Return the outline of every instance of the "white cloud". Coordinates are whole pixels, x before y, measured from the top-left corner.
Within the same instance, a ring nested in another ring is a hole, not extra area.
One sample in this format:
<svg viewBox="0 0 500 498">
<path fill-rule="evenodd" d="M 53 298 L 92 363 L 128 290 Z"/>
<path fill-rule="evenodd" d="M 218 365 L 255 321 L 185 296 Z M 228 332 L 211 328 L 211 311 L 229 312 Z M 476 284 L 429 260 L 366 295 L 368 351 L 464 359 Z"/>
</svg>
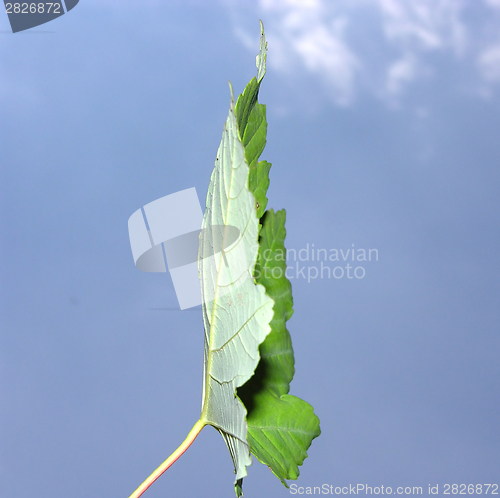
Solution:
<svg viewBox="0 0 500 498">
<path fill-rule="evenodd" d="M 467 73 L 478 86 L 499 84 L 500 80 L 500 17 L 498 13 L 500 0 L 484 0 L 482 7 L 491 10 L 491 15 L 484 18 L 483 24 L 471 20 L 467 9 L 482 8 L 475 0 L 335 0 L 260 0 L 255 10 L 264 21 L 272 53 L 270 66 L 298 80 L 304 72 L 315 77 L 321 85 L 329 99 L 339 105 L 349 105 L 361 91 L 367 91 L 392 103 L 404 98 L 405 93 L 421 80 L 431 78 L 442 69 L 437 61 L 447 60 L 451 63 L 472 69 Z M 251 38 L 239 27 L 239 37 L 249 42 Z M 240 9 L 241 1 L 233 0 L 231 4 L 234 11 Z"/>
<path fill-rule="evenodd" d="M 478 61 L 479 66 L 482 74 L 484 78 L 487 82 L 500 82 L 500 42 L 499 44 L 491 46 L 485 49 L 480 55 Z"/>
<path fill-rule="evenodd" d="M 387 81 L 386 88 L 390 94 L 394 95 L 398 94 L 402 91 L 403 85 L 413 80 L 417 71 L 417 65 L 414 58 L 411 54 L 407 54 L 388 66 L 387 73 Z"/>
<path fill-rule="evenodd" d="M 385 36 L 385 40 L 391 49 L 400 52 L 400 56 L 392 61 L 387 61 L 385 95 L 392 103 L 417 79 L 427 77 L 432 74 L 432 69 L 427 61 L 427 55 L 432 52 L 444 53 L 449 52 L 456 58 L 463 56 L 466 50 L 467 40 L 467 30 L 465 24 L 461 21 L 460 16 L 464 6 L 461 0 L 376 0 L 382 19 L 382 29 Z"/>
<path fill-rule="evenodd" d="M 329 97 L 338 105 L 346 105 L 353 101 L 355 90 L 355 76 L 360 66 L 359 62 L 345 40 L 345 33 L 348 23 L 346 16 L 329 15 L 321 0 L 261 0 L 260 7 L 264 12 L 264 19 L 272 18 L 271 23 L 272 29 L 267 30 L 269 42 L 273 47 L 272 61 L 279 70 L 289 73 L 295 68 L 302 67 L 319 78 Z M 248 39 L 240 31 L 241 38 Z"/>
<path fill-rule="evenodd" d="M 500 10 L 500 0 L 484 0 L 487 5 L 494 8 L 499 8 Z"/>
<path fill-rule="evenodd" d="M 457 54 L 461 54 L 464 50 L 466 42 L 466 32 L 465 25 L 460 18 L 461 13 L 464 8 L 463 2 L 459 0 L 376 0 L 383 18 L 383 28 L 388 41 L 416 49 L 428 50 L 445 49 L 450 48 Z"/>
<path fill-rule="evenodd" d="M 318 23 L 314 30 L 304 30 L 295 38 L 290 37 L 287 46 L 292 48 L 299 56 L 303 64 L 310 72 L 323 77 L 323 83 L 338 105 L 348 105 L 354 97 L 354 87 L 355 73 L 359 65 L 358 60 L 341 37 L 343 21 L 339 18 L 336 22 L 338 29 L 329 31 L 325 25 Z"/>
</svg>

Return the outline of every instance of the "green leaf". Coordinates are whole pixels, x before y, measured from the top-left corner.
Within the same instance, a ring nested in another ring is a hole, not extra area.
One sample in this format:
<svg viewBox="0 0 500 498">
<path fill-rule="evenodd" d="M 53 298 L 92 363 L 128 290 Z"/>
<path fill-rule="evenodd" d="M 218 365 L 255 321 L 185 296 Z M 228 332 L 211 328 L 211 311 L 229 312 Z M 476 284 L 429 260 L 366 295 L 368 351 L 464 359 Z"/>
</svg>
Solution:
<svg viewBox="0 0 500 498">
<path fill-rule="evenodd" d="M 225 411 L 228 401 L 234 402 L 234 411 L 225 412 L 221 418 L 227 422 L 230 416 L 236 418 L 225 426 L 215 425 L 208 416 L 207 421 L 218 428 L 225 439 L 234 462 L 236 475 L 236 495 L 242 497 L 242 479 L 246 474 L 245 466 L 249 465 L 248 449 L 243 442 L 248 442 L 250 452 L 270 468 L 286 487 L 286 479 L 297 479 L 300 467 L 307 455 L 307 451 L 313 439 L 320 435 L 319 420 L 308 403 L 297 397 L 287 394 L 294 375 L 294 359 L 291 338 L 285 324 L 293 314 L 292 286 L 286 277 L 285 223 L 286 211 L 266 210 L 270 163 L 259 159 L 266 145 L 267 124 L 265 106 L 258 102 L 258 92 L 266 70 L 267 46 L 261 22 L 261 49 L 257 58 L 258 76 L 252 79 L 238 99 L 233 113 L 231 108 L 218 155 L 224 152 L 231 157 L 233 170 L 240 172 L 247 166 L 247 181 L 244 185 L 253 196 L 255 217 L 245 215 L 243 224 L 238 217 L 239 229 L 250 226 L 254 229 L 262 223 L 258 243 L 258 255 L 250 255 L 256 266 L 247 265 L 244 270 L 253 275 L 255 284 L 265 287 L 265 296 L 271 299 L 272 315 L 266 314 L 266 322 L 271 332 L 254 331 L 258 334 L 252 344 L 257 346 L 260 353 L 250 355 L 257 360 L 248 363 L 246 382 L 227 384 L 227 393 L 211 398 L 204 394 L 204 411 Z M 237 221 L 213 216 L 211 209 L 219 204 L 219 199 L 213 196 L 220 178 L 233 178 L 234 171 L 221 173 L 222 166 L 217 160 L 208 195 L 204 226 L 211 224 L 233 224 Z M 221 378 L 214 384 L 211 372 L 214 363 L 210 363 L 213 349 L 211 343 L 214 332 L 211 328 L 206 338 L 206 368 L 205 393 L 210 389 L 221 389 Z M 235 312 L 234 303 L 238 301 L 232 295 L 217 303 L 228 315 Z M 227 354 L 212 360 L 222 363 L 236 360 L 232 356 L 243 352 L 228 349 Z M 204 309 L 205 327 L 213 325 L 208 316 L 219 316 L 207 305 Z M 232 207 L 231 212 L 247 212 L 249 205 L 245 205 L 245 209 Z M 207 243 L 207 255 L 214 250 L 215 242 Z M 243 404 L 246 408 L 246 422 L 242 423 Z M 233 398 L 235 386 L 239 397 Z M 250 239 L 255 240 L 255 232 L 252 232 Z M 248 373 L 257 366 L 254 374 Z M 269 300 L 264 305 L 269 310 Z M 225 139 L 227 132 L 231 138 Z M 234 167 L 235 162 L 242 165 Z M 237 291 L 239 296 L 246 295 Z M 243 177 L 237 181 L 243 183 Z"/>
<path fill-rule="evenodd" d="M 269 172 L 271 164 L 266 161 L 257 162 L 265 147 L 267 131 L 266 106 L 257 102 L 260 85 L 266 71 L 267 48 L 262 21 L 261 23 L 261 31 L 260 52 L 256 59 L 258 74 L 257 78 L 253 78 L 246 87 L 242 95 L 238 98 L 235 110 L 240 138 L 245 149 L 245 156 L 249 169 L 249 188 L 254 193 L 258 219 L 264 214 L 268 201 L 266 194 L 269 184 Z"/>
<path fill-rule="evenodd" d="M 269 466 L 273 473 L 288 487 L 285 479 L 297 479 L 299 475 L 298 466 L 302 465 L 312 440 L 320 434 L 319 421 L 310 405 L 300 398 L 287 394 L 278 397 L 270 392 L 263 389 L 255 399 L 255 405 L 247 418 L 248 426 L 248 439 L 252 453 L 263 463 Z"/>
<path fill-rule="evenodd" d="M 263 161 L 257 162 L 266 144 L 267 127 L 265 106 L 257 102 L 260 84 L 265 73 L 265 55 L 267 48 L 261 23 L 261 57 L 257 56 L 258 77 L 251 80 L 237 101 L 236 112 L 240 136 L 245 149 L 245 156 L 250 167 L 249 186 L 255 197 L 257 213 L 262 224 L 259 241 L 259 257 L 255 267 L 255 280 L 265 286 L 267 294 L 274 300 L 273 317 L 271 324 L 271 332 L 260 347 L 261 360 L 253 377 L 237 392 L 247 409 L 248 437 L 251 453 L 270 468 L 286 487 L 285 479 L 297 479 L 299 472 L 298 468 L 307 456 L 306 452 L 314 438 L 320 435 L 319 420 L 310 405 L 299 398 L 288 395 L 290 383 L 294 374 L 294 359 L 291 338 L 285 323 L 293 314 L 291 285 L 286 277 L 285 222 L 286 214 L 284 210 L 276 212 L 272 210 L 266 211 L 270 163 Z"/>
<path fill-rule="evenodd" d="M 269 467 L 287 488 L 286 479 L 297 479 L 299 472 L 298 468 L 307 456 L 307 451 L 313 439 L 320 435 L 319 420 L 308 403 L 301 399 L 288 394 L 289 386 L 294 374 L 294 358 L 290 335 L 286 327 L 286 322 L 293 313 L 292 304 L 291 284 L 286 277 L 285 224 L 286 214 L 284 210 L 276 212 L 268 210 L 263 217 L 259 245 L 259 256 L 255 269 L 255 279 L 266 287 L 266 292 L 274 301 L 274 314 L 271 324 L 271 332 L 260 346 L 261 360 L 254 375 L 243 387 L 238 390 L 238 394 L 247 408 L 248 438 L 252 454 Z"/>
<path fill-rule="evenodd" d="M 286 210 L 275 212 L 269 209 L 262 220 L 263 226 L 260 233 L 259 254 L 254 273 L 256 281 L 265 285 L 266 293 L 274 300 L 273 315 L 271 323 L 271 333 L 260 347 L 261 359 L 253 379 L 240 390 L 241 399 L 247 399 L 249 394 L 255 394 L 265 390 L 271 390 L 277 397 L 289 392 L 289 385 L 294 375 L 294 359 L 291 338 L 286 328 L 286 321 L 293 315 L 293 303 L 291 285 L 285 275 L 286 269 L 286 255 L 284 244 L 286 233 L 285 226 Z"/>
</svg>

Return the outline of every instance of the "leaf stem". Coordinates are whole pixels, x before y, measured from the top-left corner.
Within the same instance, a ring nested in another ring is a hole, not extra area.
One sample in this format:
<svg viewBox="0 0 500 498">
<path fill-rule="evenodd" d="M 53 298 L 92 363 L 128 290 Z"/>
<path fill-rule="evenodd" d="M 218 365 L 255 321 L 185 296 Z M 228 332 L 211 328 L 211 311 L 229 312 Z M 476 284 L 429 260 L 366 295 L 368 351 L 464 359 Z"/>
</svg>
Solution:
<svg viewBox="0 0 500 498">
<path fill-rule="evenodd" d="M 179 459 L 194 441 L 206 424 L 200 420 L 198 420 L 193 427 L 184 441 L 143 483 L 132 493 L 129 498 L 139 498 L 169 467 Z"/>
</svg>

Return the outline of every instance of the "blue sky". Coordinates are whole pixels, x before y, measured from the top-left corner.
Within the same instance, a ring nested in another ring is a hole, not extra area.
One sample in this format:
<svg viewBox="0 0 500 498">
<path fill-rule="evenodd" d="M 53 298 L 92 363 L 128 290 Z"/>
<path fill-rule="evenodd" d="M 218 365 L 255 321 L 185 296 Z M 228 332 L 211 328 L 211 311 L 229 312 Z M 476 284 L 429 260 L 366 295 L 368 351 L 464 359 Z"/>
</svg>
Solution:
<svg viewBox="0 0 500 498">
<path fill-rule="evenodd" d="M 365 278 L 292 279 L 295 314 L 288 323 L 295 349 L 296 373 L 290 392 L 309 401 L 320 418 L 322 435 L 313 442 L 297 483 L 301 486 L 420 486 L 454 484 L 498 483 L 500 454 L 499 259 L 500 2 L 496 0 L 338 0 L 285 0 L 186 2 L 82 0 L 69 14 L 24 33 L 10 34 L 7 16 L 0 16 L 1 195 L 0 496 L 16 497 L 126 497 L 180 444 L 200 414 L 203 337 L 201 311 L 153 311 L 178 305 L 169 275 L 139 272 L 133 265 L 126 220 L 138 208 L 165 195 L 195 186 L 203 204 L 229 103 L 228 79 L 239 94 L 255 73 L 260 18 L 264 22 L 269 49 L 268 68 L 259 100 L 268 106 L 268 144 L 262 157 L 272 162 L 269 207 L 287 210 L 287 248 L 378 249 L 378 261 L 364 262 Z M 234 496 L 231 459 L 220 435 L 208 426 L 185 455 L 144 496 Z M 287 496 L 290 492 L 262 465 L 255 460 L 244 483 L 245 496 Z"/>
</svg>

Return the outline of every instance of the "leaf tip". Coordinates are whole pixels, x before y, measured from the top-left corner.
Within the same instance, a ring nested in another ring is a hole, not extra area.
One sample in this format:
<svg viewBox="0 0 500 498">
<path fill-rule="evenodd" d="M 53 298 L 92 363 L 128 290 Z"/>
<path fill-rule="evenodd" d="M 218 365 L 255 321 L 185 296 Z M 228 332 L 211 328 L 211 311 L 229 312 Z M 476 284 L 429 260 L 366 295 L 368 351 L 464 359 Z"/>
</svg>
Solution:
<svg viewBox="0 0 500 498">
<path fill-rule="evenodd" d="M 231 101 L 231 109 L 234 109 L 235 104 L 234 99 L 234 93 L 232 84 L 228 79 L 228 84 L 230 89 Z"/>
<path fill-rule="evenodd" d="M 267 44 L 264 31 L 264 26 L 262 20 L 259 20 L 260 24 L 261 33 L 260 42 L 260 48 L 259 53 L 256 57 L 256 65 L 258 70 L 257 77 L 257 82 L 260 83 L 266 72 L 267 47 Z"/>
</svg>

